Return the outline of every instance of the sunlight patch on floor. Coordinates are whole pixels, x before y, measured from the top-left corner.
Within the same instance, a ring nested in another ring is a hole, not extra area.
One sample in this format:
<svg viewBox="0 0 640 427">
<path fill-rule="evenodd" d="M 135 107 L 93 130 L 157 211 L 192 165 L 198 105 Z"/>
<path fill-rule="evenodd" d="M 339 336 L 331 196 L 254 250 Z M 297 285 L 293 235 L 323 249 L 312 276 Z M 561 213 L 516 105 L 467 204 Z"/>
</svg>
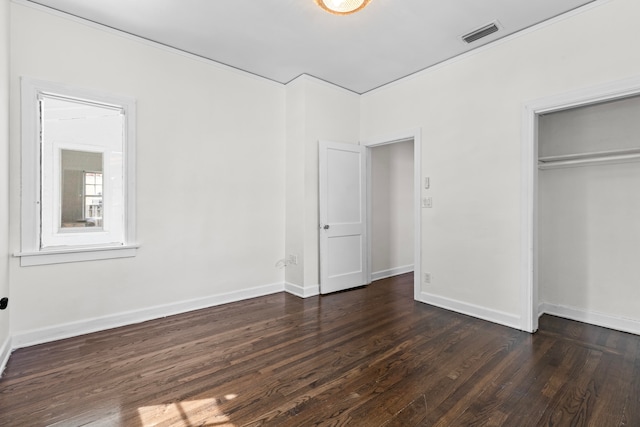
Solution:
<svg viewBox="0 0 640 427">
<path fill-rule="evenodd" d="M 230 421 L 229 417 L 220 409 L 220 405 L 237 397 L 235 394 L 230 394 L 220 398 L 215 398 L 195 400 L 190 400 L 157 405 L 146 406 L 138 408 L 138 413 L 140 420 L 142 426 L 147 427 L 155 426 L 159 424 L 184 427 L 199 426 L 236 427 Z"/>
</svg>

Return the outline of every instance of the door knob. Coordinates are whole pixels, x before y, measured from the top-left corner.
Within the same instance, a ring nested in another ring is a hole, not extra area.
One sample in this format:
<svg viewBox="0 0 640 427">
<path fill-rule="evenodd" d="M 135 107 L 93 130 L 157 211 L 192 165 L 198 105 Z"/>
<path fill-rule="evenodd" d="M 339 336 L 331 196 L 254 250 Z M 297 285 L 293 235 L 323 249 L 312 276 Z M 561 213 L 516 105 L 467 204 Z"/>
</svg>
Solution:
<svg viewBox="0 0 640 427">
<path fill-rule="evenodd" d="M 330 228 L 331 227 L 327 224 L 322 227 L 326 230 Z"/>
</svg>

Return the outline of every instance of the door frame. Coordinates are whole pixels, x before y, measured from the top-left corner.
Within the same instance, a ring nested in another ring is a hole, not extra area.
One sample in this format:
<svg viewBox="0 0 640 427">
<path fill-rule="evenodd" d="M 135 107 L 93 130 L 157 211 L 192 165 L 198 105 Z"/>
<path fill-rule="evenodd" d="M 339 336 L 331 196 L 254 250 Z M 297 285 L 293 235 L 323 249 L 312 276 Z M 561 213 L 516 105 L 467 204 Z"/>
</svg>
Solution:
<svg viewBox="0 0 640 427">
<path fill-rule="evenodd" d="M 521 170 L 522 168 L 522 184 L 521 251 L 521 275 L 520 298 L 521 302 L 520 315 L 521 323 L 520 328 L 525 331 L 533 333 L 538 329 L 538 317 L 543 314 L 539 299 L 538 267 L 538 117 L 542 114 L 550 113 L 633 96 L 640 95 L 640 76 L 576 90 L 532 101 L 525 104 L 523 111 Z"/>
<path fill-rule="evenodd" d="M 371 157 L 373 148 L 385 145 L 413 140 L 414 145 L 414 221 L 414 300 L 419 300 L 421 289 L 422 242 L 421 223 L 421 178 L 422 174 L 421 163 L 421 153 L 422 149 L 421 132 L 421 128 L 414 128 L 374 138 L 359 143 L 366 147 L 367 162 L 367 231 L 368 237 L 366 258 L 367 260 L 367 284 L 371 283 L 372 275 L 372 208 L 372 182 Z"/>
</svg>

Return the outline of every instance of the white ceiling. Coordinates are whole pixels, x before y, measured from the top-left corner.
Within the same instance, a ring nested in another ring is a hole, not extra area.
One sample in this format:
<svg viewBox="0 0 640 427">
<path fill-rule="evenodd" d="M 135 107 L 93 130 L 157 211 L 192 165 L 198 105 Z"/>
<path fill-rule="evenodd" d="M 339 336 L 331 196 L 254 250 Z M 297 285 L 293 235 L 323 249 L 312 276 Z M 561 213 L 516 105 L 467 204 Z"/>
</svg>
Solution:
<svg viewBox="0 0 640 427">
<path fill-rule="evenodd" d="M 374 0 L 361 12 L 347 16 L 330 15 L 319 8 L 312 0 L 37 0 L 36 3 L 234 67 L 282 83 L 287 83 L 302 74 L 307 74 L 358 93 L 363 93 L 426 68 L 467 51 L 586 4 L 594 0 Z M 502 30 L 470 45 L 461 41 L 460 36 L 497 20 Z"/>
</svg>

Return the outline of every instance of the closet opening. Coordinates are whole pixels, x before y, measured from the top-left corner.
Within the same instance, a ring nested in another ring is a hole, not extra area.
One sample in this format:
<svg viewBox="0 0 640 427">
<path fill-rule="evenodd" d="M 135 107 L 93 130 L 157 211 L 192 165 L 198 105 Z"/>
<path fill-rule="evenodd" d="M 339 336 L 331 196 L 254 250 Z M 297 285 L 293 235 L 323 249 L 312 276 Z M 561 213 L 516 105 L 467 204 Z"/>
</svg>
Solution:
<svg viewBox="0 0 640 427">
<path fill-rule="evenodd" d="M 541 108 L 535 114 L 533 133 L 532 243 L 533 271 L 531 296 L 534 316 L 548 314 L 633 333 L 640 334 L 640 287 L 637 279 L 640 275 L 640 143 L 640 96 L 637 92 L 552 108 Z M 532 323 L 531 331 L 537 330 L 537 318 Z"/>
</svg>

